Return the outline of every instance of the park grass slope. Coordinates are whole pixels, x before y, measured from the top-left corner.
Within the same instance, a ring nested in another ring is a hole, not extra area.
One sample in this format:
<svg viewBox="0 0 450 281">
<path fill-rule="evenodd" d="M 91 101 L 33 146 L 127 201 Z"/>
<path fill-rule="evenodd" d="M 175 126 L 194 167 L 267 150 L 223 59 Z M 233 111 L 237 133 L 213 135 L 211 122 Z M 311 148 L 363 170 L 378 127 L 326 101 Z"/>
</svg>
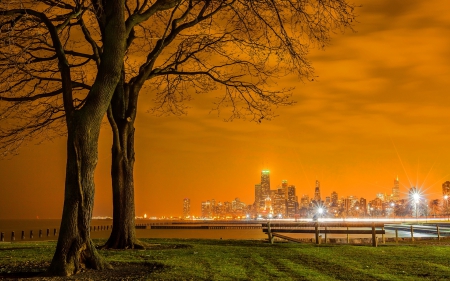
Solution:
<svg viewBox="0 0 450 281">
<path fill-rule="evenodd" d="M 26 280 L 450 280 L 450 246 L 446 243 L 385 244 L 375 248 L 368 245 L 348 245 L 280 243 L 270 244 L 265 241 L 255 240 L 215 240 L 173 239 L 144 239 L 149 248 L 142 250 L 101 250 L 100 253 L 113 265 L 114 270 L 97 271 L 93 270 L 85 270 L 78 275 L 67 278 L 57 278 L 45 276 L 45 271 L 51 260 L 56 242 L 36 242 L 0 243 L 0 278 L 14 280 L 22 278 Z M 103 241 L 95 241 L 100 245 Z"/>
</svg>

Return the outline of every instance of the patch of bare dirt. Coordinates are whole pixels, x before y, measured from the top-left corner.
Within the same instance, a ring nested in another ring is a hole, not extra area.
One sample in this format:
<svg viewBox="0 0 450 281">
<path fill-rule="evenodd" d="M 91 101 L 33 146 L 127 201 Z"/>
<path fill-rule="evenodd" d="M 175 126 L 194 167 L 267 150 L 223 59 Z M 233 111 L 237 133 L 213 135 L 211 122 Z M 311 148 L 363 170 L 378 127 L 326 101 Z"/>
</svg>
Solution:
<svg viewBox="0 0 450 281">
<path fill-rule="evenodd" d="M 13 268 L 3 268 L 0 272 L 0 279 L 5 280 L 75 280 L 102 280 L 106 281 L 113 280 L 148 280 L 150 273 L 165 270 L 167 267 L 160 263 L 154 262 L 136 263 L 114 262 L 110 262 L 114 269 L 97 270 L 87 269 L 73 276 L 65 277 L 50 277 L 46 276 L 46 270 L 49 266 L 49 263 L 32 264 L 28 263 L 18 265 Z"/>
</svg>

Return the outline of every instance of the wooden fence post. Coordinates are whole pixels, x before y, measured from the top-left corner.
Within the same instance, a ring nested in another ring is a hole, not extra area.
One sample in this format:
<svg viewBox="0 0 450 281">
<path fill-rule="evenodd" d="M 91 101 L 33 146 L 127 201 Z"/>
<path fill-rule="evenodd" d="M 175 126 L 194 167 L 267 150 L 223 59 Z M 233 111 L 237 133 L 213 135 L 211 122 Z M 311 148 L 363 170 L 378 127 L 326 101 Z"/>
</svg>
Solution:
<svg viewBox="0 0 450 281">
<path fill-rule="evenodd" d="M 373 247 L 377 247 L 377 241 L 376 234 L 375 225 L 376 224 L 372 223 L 372 245 Z"/>
<path fill-rule="evenodd" d="M 349 232 L 348 231 L 349 231 L 349 227 L 347 226 L 347 244 L 351 243 L 350 242 L 349 236 Z"/>
<path fill-rule="evenodd" d="M 438 241 L 440 241 L 441 240 L 440 233 L 439 225 L 436 226 Z"/>
<path fill-rule="evenodd" d="M 315 238 L 316 244 L 319 244 L 319 225 L 317 221 L 315 224 Z"/>
<path fill-rule="evenodd" d="M 398 245 L 398 231 L 399 230 L 395 229 L 395 241 Z"/>
<path fill-rule="evenodd" d="M 267 223 L 268 233 L 268 238 L 270 243 L 273 244 L 273 237 L 271 232 L 270 223 L 270 222 Z"/>
<path fill-rule="evenodd" d="M 385 235 L 383 232 L 382 237 L 382 243 L 385 244 Z M 382 229 L 384 232 L 385 229 L 383 225 Z"/>
<path fill-rule="evenodd" d="M 411 241 L 414 242 L 414 234 L 413 225 L 410 226 L 411 237 Z"/>
<path fill-rule="evenodd" d="M 327 226 L 325 226 L 325 244 L 327 244 Z"/>
</svg>

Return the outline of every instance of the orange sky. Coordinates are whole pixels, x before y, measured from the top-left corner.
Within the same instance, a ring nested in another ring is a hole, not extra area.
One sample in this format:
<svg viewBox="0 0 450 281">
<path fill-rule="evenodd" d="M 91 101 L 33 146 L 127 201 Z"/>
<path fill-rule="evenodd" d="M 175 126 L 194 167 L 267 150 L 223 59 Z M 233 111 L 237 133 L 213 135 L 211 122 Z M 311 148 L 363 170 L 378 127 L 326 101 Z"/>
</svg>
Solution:
<svg viewBox="0 0 450 281">
<path fill-rule="evenodd" d="M 332 191 L 338 191 L 339 197 L 351 195 L 373 199 L 377 192 L 390 192 L 397 174 L 404 194 L 411 185 L 422 186 L 428 199 L 441 198 L 441 184 L 450 178 L 450 124 L 449 120 L 450 90 L 450 7 L 447 0 L 357 0 L 362 7 L 358 9 L 359 18 L 355 33 L 336 34 L 326 50 L 312 50 L 310 57 L 318 77 L 314 82 L 300 82 L 293 76 L 278 82 L 280 87 L 295 86 L 294 99 L 298 102 L 293 107 L 277 109 L 278 118 L 258 125 L 244 121 L 222 122 L 227 116 L 225 110 L 220 117 L 213 111 L 214 94 L 193 97 L 187 117 L 154 117 L 146 113 L 151 95 L 142 95 L 139 113 L 136 123 L 136 155 L 135 176 L 136 214 L 154 216 L 181 216 L 183 198 L 190 197 L 193 215 L 200 215 L 200 202 L 213 198 L 217 201 L 232 201 L 236 196 L 249 205 L 254 201 L 254 184 L 259 183 L 261 169 L 271 170 L 271 184 L 273 189 L 284 179 L 297 186 L 297 195 L 313 194 L 316 178 L 321 182 L 322 197 L 329 196 Z M 19 155 L 7 160 L 0 160 L 0 218 L 61 218 L 63 201 L 65 159 L 65 139 L 57 139 L 53 143 L 31 144 L 21 150 Z M 110 130 L 106 122 L 101 133 L 99 163 L 96 173 L 97 187 L 94 216 L 112 215 L 110 175 Z"/>
</svg>

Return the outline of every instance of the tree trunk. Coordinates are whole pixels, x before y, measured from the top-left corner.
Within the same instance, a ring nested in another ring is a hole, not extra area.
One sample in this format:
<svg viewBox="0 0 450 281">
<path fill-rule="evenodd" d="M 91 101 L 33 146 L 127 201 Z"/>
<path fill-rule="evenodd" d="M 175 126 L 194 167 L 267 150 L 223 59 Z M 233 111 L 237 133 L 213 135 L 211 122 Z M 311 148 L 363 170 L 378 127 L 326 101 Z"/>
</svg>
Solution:
<svg viewBox="0 0 450 281">
<path fill-rule="evenodd" d="M 52 274 L 67 276 L 75 274 L 85 267 L 96 269 L 102 269 L 109 266 L 99 255 L 90 237 L 90 225 L 92 214 L 95 188 L 94 181 L 94 171 L 97 163 L 98 155 L 97 149 L 100 126 L 100 122 L 85 115 L 79 111 L 74 114 L 73 121 L 68 126 L 67 158 L 64 205 L 60 231 L 57 246 L 49 271 Z"/>
<path fill-rule="evenodd" d="M 130 92 L 128 86 L 125 82 L 125 74 L 122 70 L 121 78 L 116 88 L 107 113 L 108 119 L 112 129 L 113 135 L 111 172 L 112 180 L 113 202 L 113 228 L 110 236 L 107 242 L 103 247 L 117 249 L 127 249 L 142 248 L 140 242 L 136 239 L 135 226 L 134 178 L 133 172 L 135 159 L 134 144 L 134 135 L 135 131 L 134 124 L 137 103 L 133 102 L 129 102 Z"/>
<path fill-rule="evenodd" d="M 116 88 L 121 78 L 126 39 L 124 16 L 124 0 L 93 1 L 94 4 L 100 5 L 103 9 L 98 9 L 99 16 L 104 22 L 101 26 L 103 41 L 103 50 L 100 63 L 94 84 L 85 99 L 83 107 L 77 111 L 73 109 L 71 88 L 66 85 L 71 83 L 70 70 L 67 70 L 68 63 L 60 49 L 56 48 L 61 55 L 59 65 L 63 78 L 63 82 L 68 90 L 64 92 L 64 108 L 66 112 L 66 120 L 68 136 L 67 143 L 67 157 L 64 206 L 57 246 L 49 270 L 49 274 L 67 276 L 78 273 L 82 268 L 102 269 L 109 266 L 99 255 L 90 237 L 90 226 L 94 204 L 95 187 L 94 182 L 94 173 L 98 158 L 98 141 L 102 119 L 107 111 Z M 57 41 L 57 33 L 54 40 Z"/>
<path fill-rule="evenodd" d="M 143 248 L 136 238 L 135 227 L 135 215 L 134 186 L 133 171 L 135 159 L 134 146 L 134 136 L 135 130 L 133 120 L 128 119 L 115 119 L 116 129 L 113 129 L 112 164 L 111 169 L 113 196 L 113 228 L 110 236 L 104 248 L 124 249 Z"/>
</svg>

